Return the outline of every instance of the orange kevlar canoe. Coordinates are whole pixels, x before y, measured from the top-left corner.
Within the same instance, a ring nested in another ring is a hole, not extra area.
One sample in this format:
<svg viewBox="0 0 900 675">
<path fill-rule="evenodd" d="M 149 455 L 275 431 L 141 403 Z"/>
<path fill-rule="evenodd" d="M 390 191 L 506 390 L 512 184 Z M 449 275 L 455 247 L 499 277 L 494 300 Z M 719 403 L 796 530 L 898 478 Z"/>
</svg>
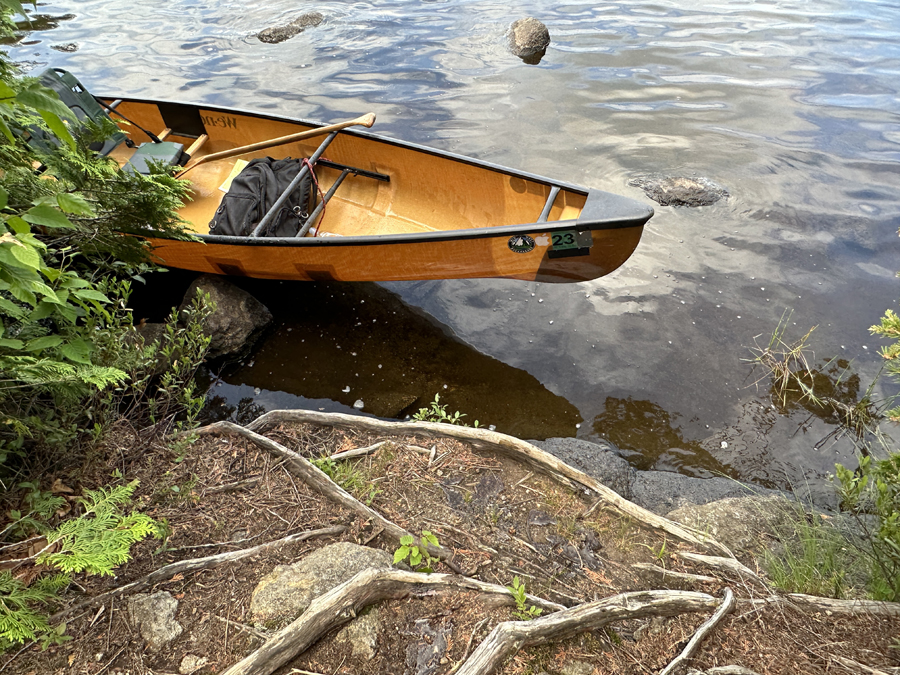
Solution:
<svg viewBox="0 0 900 675">
<path fill-rule="evenodd" d="M 325 135 L 200 164 L 185 174 L 193 184 L 193 198 L 179 213 L 197 234 L 198 242 L 147 236 L 159 261 L 166 266 L 202 272 L 270 279 L 370 281 L 469 278 L 504 278 L 550 282 L 575 282 L 602 277 L 622 265 L 636 248 L 644 225 L 654 212 L 650 207 L 631 199 L 364 132 L 342 131 L 333 136 L 313 171 L 322 194 L 339 185 L 305 236 L 291 237 L 210 235 L 208 226 L 241 162 L 258 157 L 309 157 L 315 154 Z M 176 103 L 106 98 L 116 120 L 121 116 L 133 122 L 120 127 L 137 145 L 152 140 L 140 128 L 182 145 L 191 155 L 190 166 L 208 155 L 320 127 L 313 123 L 244 111 Z M 124 165 L 134 151 L 122 144 L 110 154 Z"/>
</svg>

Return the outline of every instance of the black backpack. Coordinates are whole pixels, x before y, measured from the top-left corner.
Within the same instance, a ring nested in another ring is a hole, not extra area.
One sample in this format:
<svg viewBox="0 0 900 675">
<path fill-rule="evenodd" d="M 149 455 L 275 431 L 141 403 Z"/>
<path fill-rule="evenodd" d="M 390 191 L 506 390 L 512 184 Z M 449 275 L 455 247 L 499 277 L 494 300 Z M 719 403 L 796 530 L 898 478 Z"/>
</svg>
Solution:
<svg viewBox="0 0 900 675">
<path fill-rule="evenodd" d="M 248 236 L 300 171 L 304 160 L 287 158 L 278 160 L 267 157 L 252 160 L 233 180 L 210 224 L 210 235 Z M 259 236 L 294 237 L 313 208 L 315 200 L 311 177 L 307 173 Z"/>
</svg>

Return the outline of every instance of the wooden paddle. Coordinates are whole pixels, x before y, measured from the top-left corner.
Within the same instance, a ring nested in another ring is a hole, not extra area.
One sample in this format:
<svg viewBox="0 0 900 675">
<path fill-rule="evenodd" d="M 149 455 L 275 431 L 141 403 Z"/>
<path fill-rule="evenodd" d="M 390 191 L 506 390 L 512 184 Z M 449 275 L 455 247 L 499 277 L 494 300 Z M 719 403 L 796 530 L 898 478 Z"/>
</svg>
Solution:
<svg viewBox="0 0 900 675">
<path fill-rule="evenodd" d="M 188 171 L 201 164 L 216 160 L 228 158 L 252 152 L 331 133 L 351 126 L 360 125 L 369 128 L 374 124 L 376 117 L 374 113 L 369 113 L 356 119 L 289 135 L 234 148 L 203 156 L 196 161 L 187 165 L 176 177 L 181 177 Z"/>
</svg>

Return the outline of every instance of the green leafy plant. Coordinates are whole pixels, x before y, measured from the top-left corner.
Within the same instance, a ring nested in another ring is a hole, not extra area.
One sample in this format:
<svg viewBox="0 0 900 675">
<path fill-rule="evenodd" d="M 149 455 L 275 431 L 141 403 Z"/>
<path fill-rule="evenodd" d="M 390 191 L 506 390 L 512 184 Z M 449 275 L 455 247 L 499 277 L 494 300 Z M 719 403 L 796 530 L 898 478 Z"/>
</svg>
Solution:
<svg viewBox="0 0 900 675">
<path fill-rule="evenodd" d="M 421 538 L 417 539 L 411 535 L 406 535 L 400 538 L 400 547 L 394 551 L 393 565 L 405 561 L 418 572 L 430 573 L 434 571 L 433 566 L 440 560 L 430 555 L 428 549 L 429 545 L 436 546 L 440 545 L 437 537 L 431 531 L 423 530 L 421 534 Z"/>
<path fill-rule="evenodd" d="M 328 457 L 312 460 L 312 463 L 325 473 L 333 481 L 346 490 L 354 495 L 371 494 L 371 490 L 369 485 L 355 465 L 348 460 L 336 461 Z"/>
<path fill-rule="evenodd" d="M 440 394 L 435 394 L 434 401 L 426 408 L 420 408 L 418 412 L 412 415 L 413 420 L 468 426 L 461 418 L 468 416 L 458 411 L 451 414 L 447 412 L 447 408 L 446 404 L 440 404 Z M 477 419 L 472 425 L 477 428 L 480 425 Z"/>
<path fill-rule="evenodd" d="M 8 571 L 1 571 L 0 576 L 0 651 L 4 651 L 14 645 L 37 639 L 41 641 L 43 647 L 70 639 L 65 633 L 65 623 L 52 629 L 45 612 L 40 611 L 37 607 L 50 604 L 55 600 L 59 593 L 69 585 L 71 578 L 69 574 L 59 574 L 40 578 L 28 587 Z"/>
<path fill-rule="evenodd" d="M 160 539 L 166 535 L 166 528 L 145 514 L 134 512 L 127 514 L 121 513 L 121 507 L 129 502 L 138 484 L 136 480 L 124 485 L 90 491 L 76 500 L 85 510 L 79 517 L 65 521 L 56 529 L 46 534 L 48 547 L 55 550 L 39 554 L 36 561 L 40 564 L 47 564 L 67 573 L 85 572 L 90 575 L 112 575 L 115 568 L 129 560 L 131 546 L 148 537 Z"/>
<path fill-rule="evenodd" d="M 543 610 L 533 605 L 529 605 L 527 601 L 526 590 L 524 582 L 521 582 L 518 576 L 515 575 L 511 586 L 507 586 L 516 604 L 516 608 L 513 612 L 514 616 L 521 620 L 531 620 L 541 615 Z"/>
</svg>

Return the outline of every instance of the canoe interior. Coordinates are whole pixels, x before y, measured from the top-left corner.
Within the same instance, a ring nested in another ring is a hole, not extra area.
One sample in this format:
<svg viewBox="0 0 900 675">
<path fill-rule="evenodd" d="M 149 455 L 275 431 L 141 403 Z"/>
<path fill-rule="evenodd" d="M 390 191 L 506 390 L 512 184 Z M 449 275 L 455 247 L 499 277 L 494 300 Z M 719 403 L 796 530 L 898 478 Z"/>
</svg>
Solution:
<svg viewBox="0 0 900 675">
<path fill-rule="evenodd" d="M 465 230 L 537 222 L 552 187 L 547 184 L 363 136 L 340 133 L 324 153 L 323 159 L 390 176 L 389 183 L 361 176 L 347 176 L 317 222 L 317 235 L 346 237 Z M 303 131 L 313 126 L 238 113 L 180 107 L 185 109 L 195 133 L 181 136 L 177 127 L 165 139 L 191 146 L 202 132 L 209 137 L 192 158 Z M 193 198 L 179 213 L 197 233 L 209 233 L 209 224 L 225 193 L 220 188 L 239 161 L 268 156 L 275 158 L 311 156 L 325 136 L 202 164 L 186 174 L 194 185 Z M 158 135 L 167 127 L 156 103 L 124 101 L 117 108 L 126 118 Z M 585 203 L 587 192 L 561 189 L 548 216 L 549 221 L 577 219 Z M 315 171 L 322 194 L 327 191 L 341 171 L 319 166 Z M 134 126 L 122 123 L 121 128 L 137 145 L 150 139 Z M 133 151 L 122 145 L 111 155 L 123 164 Z M 198 127 L 197 112 L 203 128 Z"/>
</svg>

